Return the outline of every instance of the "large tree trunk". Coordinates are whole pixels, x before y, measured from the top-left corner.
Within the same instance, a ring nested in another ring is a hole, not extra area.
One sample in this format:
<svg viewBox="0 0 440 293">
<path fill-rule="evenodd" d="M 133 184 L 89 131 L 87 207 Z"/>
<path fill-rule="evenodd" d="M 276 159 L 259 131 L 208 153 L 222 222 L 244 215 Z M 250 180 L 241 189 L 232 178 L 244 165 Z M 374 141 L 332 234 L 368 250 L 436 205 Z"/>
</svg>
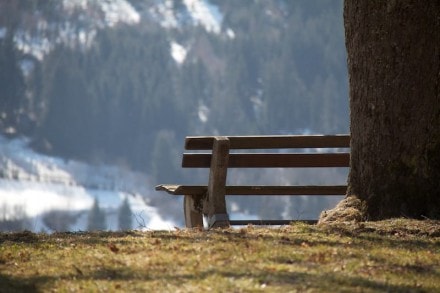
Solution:
<svg viewBox="0 0 440 293">
<path fill-rule="evenodd" d="M 351 219 L 376 220 L 394 217 L 429 218 L 440 218 L 440 42 L 440 1 L 401 0 L 389 1 L 355 0 L 345 0 L 344 17 L 350 88 L 351 150 L 351 166 L 348 182 L 349 187 L 347 197 L 337 208 L 322 215 L 321 222 L 340 218 L 350 214 Z M 361 212 L 353 218 L 353 213 L 347 213 L 347 207 Z"/>
</svg>

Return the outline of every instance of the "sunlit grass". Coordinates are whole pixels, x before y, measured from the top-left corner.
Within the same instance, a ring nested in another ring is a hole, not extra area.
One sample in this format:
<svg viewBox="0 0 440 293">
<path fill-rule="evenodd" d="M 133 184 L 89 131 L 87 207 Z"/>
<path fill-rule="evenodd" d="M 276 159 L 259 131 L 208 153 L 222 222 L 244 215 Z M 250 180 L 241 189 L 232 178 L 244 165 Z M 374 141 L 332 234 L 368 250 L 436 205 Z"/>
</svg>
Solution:
<svg viewBox="0 0 440 293">
<path fill-rule="evenodd" d="M 224 292 L 283 292 L 294 291 L 326 292 L 330 291 L 341 292 L 431 292 L 440 291 L 440 223 L 432 221 L 391 220 L 382 222 L 355 224 L 340 224 L 328 226 L 313 226 L 298 224 L 276 228 L 248 227 L 236 229 L 201 231 L 192 230 L 110 233 L 57 233 L 52 235 L 25 233 L 0 234 L 0 292 L 29 291 L 136 291 L 185 292 L 203 291 Z"/>
</svg>

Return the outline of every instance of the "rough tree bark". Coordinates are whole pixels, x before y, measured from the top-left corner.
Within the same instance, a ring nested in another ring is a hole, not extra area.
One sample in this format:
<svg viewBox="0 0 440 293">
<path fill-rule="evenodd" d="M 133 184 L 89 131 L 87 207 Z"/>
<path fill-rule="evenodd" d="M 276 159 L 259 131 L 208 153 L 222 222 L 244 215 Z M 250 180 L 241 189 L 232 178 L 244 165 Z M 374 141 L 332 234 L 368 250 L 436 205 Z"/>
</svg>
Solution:
<svg viewBox="0 0 440 293">
<path fill-rule="evenodd" d="M 381 1 L 377 0 L 346 0 L 344 6 L 344 19 L 350 90 L 351 167 L 348 182 L 347 197 L 334 209 L 321 214 L 321 222 L 337 220 L 376 220 L 397 217 L 424 218 L 440 218 L 440 40 L 440 1 L 400 0 Z"/>
</svg>

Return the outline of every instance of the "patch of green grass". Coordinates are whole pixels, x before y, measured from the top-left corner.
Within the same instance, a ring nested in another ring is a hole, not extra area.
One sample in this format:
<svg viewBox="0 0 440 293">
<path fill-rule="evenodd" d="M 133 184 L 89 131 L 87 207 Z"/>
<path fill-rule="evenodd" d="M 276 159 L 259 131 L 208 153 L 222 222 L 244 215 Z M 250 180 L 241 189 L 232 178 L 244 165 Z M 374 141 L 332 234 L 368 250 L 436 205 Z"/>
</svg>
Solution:
<svg viewBox="0 0 440 293">
<path fill-rule="evenodd" d="M 440 292 L 440 222 L 397 219 L 388 221 L 365 223 L 341 223 L 332 225 L 314 226 L 299 223 L 277 228 L 249 227 L 234 229 L 202 231 L 189 229 L 169 232 L 165 231 L 114 233 L 76 233 L 34 234 L 29 232 L 0 234 L 0 292 L 59 291 L 128 291 L 192 292 L 199 291 L 228 292 L 329 292 Z"/>
</svg>

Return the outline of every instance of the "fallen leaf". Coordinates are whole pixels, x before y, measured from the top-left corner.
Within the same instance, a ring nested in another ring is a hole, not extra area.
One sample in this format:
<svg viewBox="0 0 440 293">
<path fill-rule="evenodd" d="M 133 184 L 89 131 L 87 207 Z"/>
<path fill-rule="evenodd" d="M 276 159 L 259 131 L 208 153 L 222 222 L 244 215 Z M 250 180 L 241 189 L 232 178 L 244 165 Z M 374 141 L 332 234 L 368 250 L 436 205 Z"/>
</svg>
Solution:
<svg viewBox="0 0 440 293">
<path fill-rule="evenodd" d="M 108 245 L 108 246 L 111 251 L 115 253 L 118 253 L 119 251 L 119 249 L 115 244 L 111 243 L 109 244 Z"/>
</svg>

